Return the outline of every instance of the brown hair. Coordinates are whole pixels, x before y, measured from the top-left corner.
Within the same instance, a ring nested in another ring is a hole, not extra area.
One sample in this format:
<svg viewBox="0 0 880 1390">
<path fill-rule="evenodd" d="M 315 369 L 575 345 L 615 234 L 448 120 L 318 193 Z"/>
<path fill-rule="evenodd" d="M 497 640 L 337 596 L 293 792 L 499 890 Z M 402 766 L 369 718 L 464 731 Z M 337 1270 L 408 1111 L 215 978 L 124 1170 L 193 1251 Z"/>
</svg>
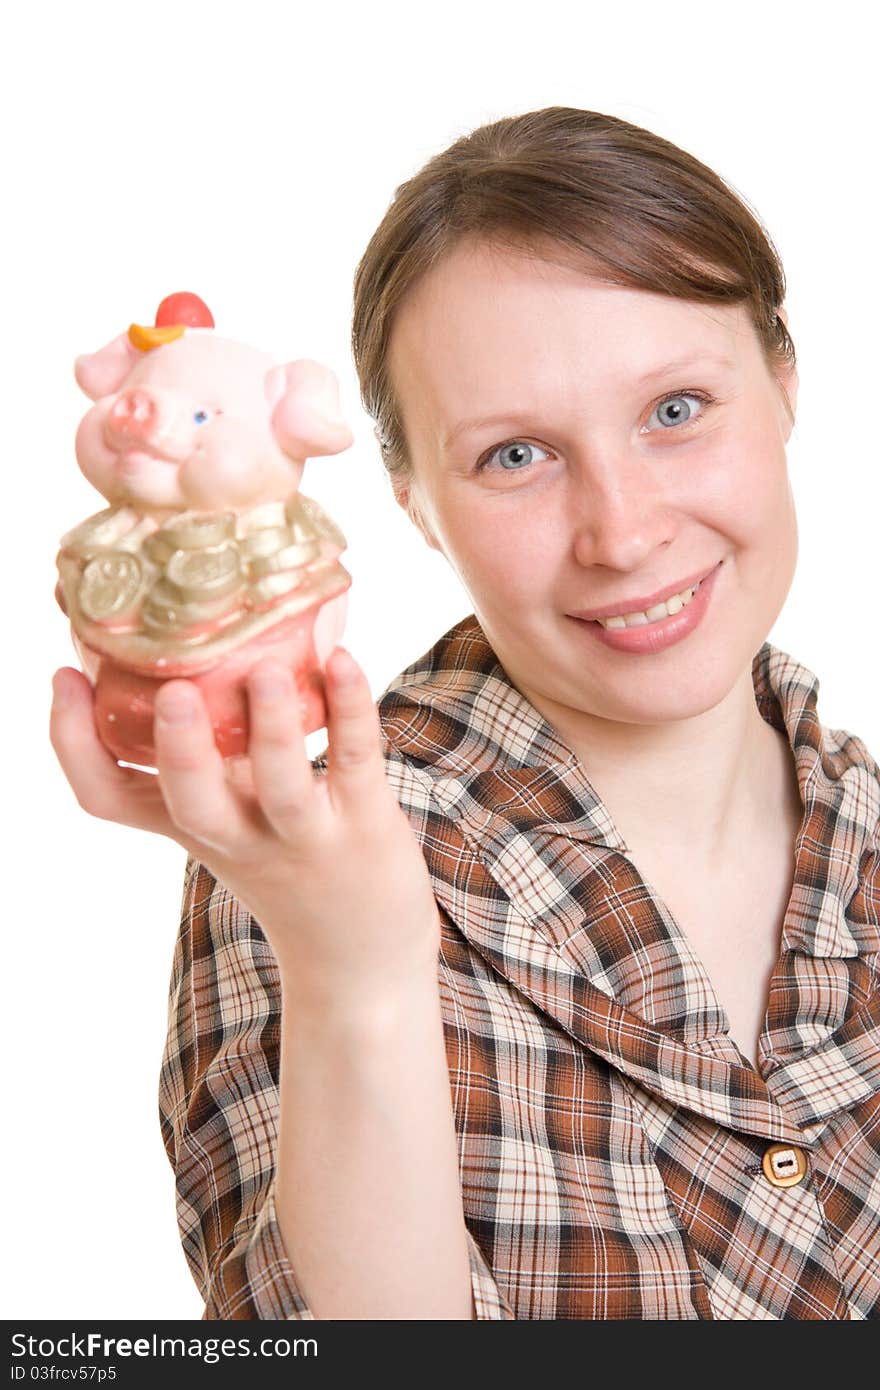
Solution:
<svg viewBox="0 0 880 1390">
<path fill-rule="evenodd" d="M 396 491 L 408 483 L 412 468 L 388 369 L 388 351 L 395 310 L 415 281 L 466 236 L 551 258 L 554 248 L 598 271 L 608 283 L 704 302 L 746 303 L 770 369 L 796 365 L 794 343 L 777 311 L 786 296 L 782 262 L 766 231 L 741 197 L 697 158 L 652 132 L 607 114 L 567 107 L 551 107 L 495 121 L 461 137 L 400 186 L 360 260 L 354 279 L 352 346 L 363 405 L 374 421 L 385 467 Z"/>
</svg>

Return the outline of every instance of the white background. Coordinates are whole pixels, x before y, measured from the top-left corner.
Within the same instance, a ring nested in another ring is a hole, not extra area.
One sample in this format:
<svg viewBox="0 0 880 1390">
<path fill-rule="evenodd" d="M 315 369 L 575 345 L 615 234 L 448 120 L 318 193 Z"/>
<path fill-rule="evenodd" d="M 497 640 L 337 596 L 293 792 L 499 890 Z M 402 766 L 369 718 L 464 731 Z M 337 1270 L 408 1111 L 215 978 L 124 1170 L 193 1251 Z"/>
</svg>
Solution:
<svg viewBox="0 0 880 1390">
<path fill-rule="evenodd" d="M 4 1316 L 30 1318 L 199 1318 L 203 1308 L 178 1242 L 172 1174 L 161 1143 L 155 1099 L 185 853 L 172 843 L 91 819 L 77 806 L 47 741 L 51 673 L 75 661 L 65 621 L 53 599 L 57 539 L 105 503 L 76 470 L 72 439 L 87 403 L 72 379 L 74 356 L 100 347 L 133 320 L 149 323 L 166 293 L 191 288 L 210 303 L 219 331 L 288 358 L 312 356 L 335 369 L 356 444 L 341 457 L 308 463 L 303 485 L 344 528 L 353 583 L 346 641 L 369 674 L 375 693 L 471 608 L 455 577 L 394 506 L 358 394 L 349 348 L 350 285 L 357 260 L 399 183 L 455 138 L 485 121 L 550 104 L 593 107 L 648 127 L 707 161 L 746 198 L 771 232 L 787 267 L 790 326 L 800 355 L 801 397 L 789 455 L 802 537 L 799 570 L 784 613 L 769 637 L 820 676 L 822 722 L 860 734 L 876 756 L 880 745 L 876 604 L 878 472 L 877 370 L 876 81 L 866 6 L 853 0 L 826 8 L 780 3 L 722 5 L 539 3 L 337 4 L 82 2 L 20 6 L 4 22 L 2 375 L 8 514 L 3 530 L 7 789 L 4 1050 Z"/>
</svg>

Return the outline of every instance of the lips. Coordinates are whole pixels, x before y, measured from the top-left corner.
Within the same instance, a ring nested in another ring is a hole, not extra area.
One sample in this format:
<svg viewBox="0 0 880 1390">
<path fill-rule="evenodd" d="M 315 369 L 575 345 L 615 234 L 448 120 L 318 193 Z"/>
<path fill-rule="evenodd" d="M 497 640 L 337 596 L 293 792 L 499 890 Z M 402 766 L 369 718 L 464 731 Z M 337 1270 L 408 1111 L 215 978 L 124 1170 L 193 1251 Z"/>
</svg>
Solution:
<svg viewBox="0 0 880 1390">
<path fill-rule="evenodd" d="M 716 568 L 716 563 L 708 568 L 704 568 L 674 583 L 647 595 L 635 597 L 628 600 L 621 599 L 614 605 L 608 605 L 586 610 L 575 610 L 568 615 L 583 621 L 595 621 L 599 619 L 625 615 L 629 613 L 645 611 L 679 593 L 700 583 Z"/>
<path fill-rule="evenodd" d="M 140 467 L 156 463 L 171 464 L 175 462 L 163 456 L 143 449 L 126 451 L 120 454 L 119 461 L 121 468 L 125 469 L 129 467 Z"/>
<path fill-rule="evenodd" d="M 589 644 L 597 642 L 618 652 L 630 655 L 654 656 L 686 639 L 701 627 L 707 614 L 722 566 L 720 561 L 696 587 L 692 600 L 676 613 L 657 620 L 632 626 L 606 627 L 603 622 L 575 618 L 569 615 L 567 619 Z"/>
</svg>

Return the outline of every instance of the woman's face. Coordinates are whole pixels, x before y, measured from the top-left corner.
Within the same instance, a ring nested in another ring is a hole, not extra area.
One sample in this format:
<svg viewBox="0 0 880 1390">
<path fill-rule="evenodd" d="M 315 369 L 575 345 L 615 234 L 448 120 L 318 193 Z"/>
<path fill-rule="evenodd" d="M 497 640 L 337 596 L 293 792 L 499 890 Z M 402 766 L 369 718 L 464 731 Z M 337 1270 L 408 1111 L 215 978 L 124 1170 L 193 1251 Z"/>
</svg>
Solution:
<svg viewBox="0 0 880 1390">
<path fill-rule="evenodd" d="M 476 615 L 509 677 L 558 728 L 583 715 L 644 725 L 688 717 L 714 706 L 746 677 L 789 592 L 797 557 L 797 528 L 784 448 L 793 424 L 781 384 L 794 410 L 797 377 L 773 378 L 745 307 L 703 305 L 601 283 L 578 270 L 477 243 L 462 243 L 415 285 L 399 308 L 391 337 L 390 367 L 414 468 L 412 484 L 399 496 L 430 544 L 444 553 L 470 595 Z M 615 630 L 571 616 L 586 609 L 630 615 L 646 598 L 683 589 L 714 569 L 710 584 L 662 627 L 656 613 L 613 646 Z"/>
</svg>

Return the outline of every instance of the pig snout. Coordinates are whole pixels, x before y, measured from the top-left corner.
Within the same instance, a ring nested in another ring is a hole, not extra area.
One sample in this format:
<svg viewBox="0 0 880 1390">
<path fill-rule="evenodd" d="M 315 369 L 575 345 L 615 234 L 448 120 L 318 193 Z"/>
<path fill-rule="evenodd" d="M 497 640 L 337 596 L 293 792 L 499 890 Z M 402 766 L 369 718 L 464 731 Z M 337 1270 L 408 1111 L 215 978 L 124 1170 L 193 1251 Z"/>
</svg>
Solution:
<svg viewBox="0 0 880 1390">
<path fill-rule="evenodd" d="M 158 407 L 153 397 L 144 389 L 131 389 L 121 393 L 110 408 L 105 421 L 105 432 L 110 443 L 122 445 L 133 442 L 145 442 L 153 436 L 158 422 Z"/>
</svg>

